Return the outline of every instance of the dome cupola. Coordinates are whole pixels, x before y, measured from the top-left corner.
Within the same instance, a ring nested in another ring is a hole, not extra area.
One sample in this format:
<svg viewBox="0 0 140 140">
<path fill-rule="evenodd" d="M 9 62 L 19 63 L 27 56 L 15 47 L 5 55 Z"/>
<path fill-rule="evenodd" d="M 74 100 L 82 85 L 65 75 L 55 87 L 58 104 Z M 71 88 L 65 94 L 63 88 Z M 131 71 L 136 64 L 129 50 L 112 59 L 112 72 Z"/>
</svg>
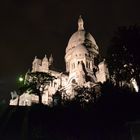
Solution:
<svg viewBox="0 0 140 140">
<path fill-rule="evenodd" d="M 78 21 L 78 30 L 84 30 L 84 22 L 80 14 Z"/>
</svg>

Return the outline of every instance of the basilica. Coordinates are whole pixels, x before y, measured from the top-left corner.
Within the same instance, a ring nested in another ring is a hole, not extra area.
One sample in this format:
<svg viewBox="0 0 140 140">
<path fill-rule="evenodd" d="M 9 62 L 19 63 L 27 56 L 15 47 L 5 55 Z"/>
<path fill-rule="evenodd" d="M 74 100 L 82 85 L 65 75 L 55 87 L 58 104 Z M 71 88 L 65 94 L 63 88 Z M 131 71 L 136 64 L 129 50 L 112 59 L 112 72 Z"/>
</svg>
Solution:
<svg viewBox="0 0 140 140">
<path fill-rule="evenodd" d="M 32 63 L 32 70 L 25 75 L 24 82 L 32 80 L 28 73 L 35 73 L 39 72 L 43 73 L 47 73 L 56 78 L 45 85 L 44 83 L 44 88 L 39 87 L 41 88 L 38 90 L 43 90 L 42 93 L 42 103 L 46 105 L 50 105 L 52 103 L 53 99 L 53 95 L 55 95 L 58 91 L 62 93 L 62 99 L 67 96 L 67 99 L 73 99 L 77 93 L 76 92 L 75 88 L 78 87 L 85 87 L 92 88 L 98 85 L 98 83 L 104 83 L 108 78 L 109 80 L 109 74 L 107 66 L 105 59 L 101 59 L 101 57 L 99 53 L 99 48 L 94 38 L 90 33 L 85 30 L 84 26 L 84 22 L 81 16 L 80 16 L 78 20 L 78 28 L 76 32 L 72 34 L 68 42 L 65 53 L 65 58 L 64 56 L 65 62 L 66 70 L 65 72 L 61 72 L 57 71 L 52 67 L 53 63 L 53 59 L 52 54 L 49 58 L 45 55 L 44 59 L 40 59 L 36 57 L 35 58 Z M 33 104 L 34 103 L 38 103 L 39 101 L 39 97 L 35 94 L 31 93 L 31 91 L 27 90 L 28 91 L 24 92 L 20 95 L 14 96 L 14 94 L 11 95 L 13 95 L 11 100 L 10 101 L 10 105 L 12 105 L 29 106 Z"/>
</svg>

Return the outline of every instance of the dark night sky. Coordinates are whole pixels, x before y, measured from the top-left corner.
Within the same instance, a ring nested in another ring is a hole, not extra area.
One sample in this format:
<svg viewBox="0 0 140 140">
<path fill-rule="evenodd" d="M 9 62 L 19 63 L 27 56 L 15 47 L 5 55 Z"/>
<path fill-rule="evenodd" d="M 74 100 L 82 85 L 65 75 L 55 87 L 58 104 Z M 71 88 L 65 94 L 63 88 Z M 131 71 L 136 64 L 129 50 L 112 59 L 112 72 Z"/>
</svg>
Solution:
<svg viewBox="0 0 140 140">
<path fill-rule="evenodd" d="M 136 24 L 140 24 L 140 0 L 107 0 L 103 1 L 99 0 L 86 0 L 84 3 L 80 0 L 71 0 L 67 1 L 61 0 L 35 0 L 31 1 L 27 0 L 4 0 L 4 2 L 0 2 L 0 58 L 1 62 L 0 77 L 0 100 L 6 99 L 10 97 L 10 91 L 15 89 L 17 77 L 21 74 L 25 74 L 26 71 L 30 68 L 35 55 L 41 58 L 43 58 L 45 54 L 50 55 L 51 52 L 54 57 L 56 65 L 58 69 L 64 69 L 64 59 L 63 59 L 66 47 L 71 34 L 77 30 L 77 20 L 80 14 L 81 14 L 85 22 L 85 28 L 92 34 L 96 41 L 100 49 L 101 54 L 104 55 L 110 39 L 113 35 L 114 30 L 116 30 L 118 26 L 127 26 Z"/>
</svg>

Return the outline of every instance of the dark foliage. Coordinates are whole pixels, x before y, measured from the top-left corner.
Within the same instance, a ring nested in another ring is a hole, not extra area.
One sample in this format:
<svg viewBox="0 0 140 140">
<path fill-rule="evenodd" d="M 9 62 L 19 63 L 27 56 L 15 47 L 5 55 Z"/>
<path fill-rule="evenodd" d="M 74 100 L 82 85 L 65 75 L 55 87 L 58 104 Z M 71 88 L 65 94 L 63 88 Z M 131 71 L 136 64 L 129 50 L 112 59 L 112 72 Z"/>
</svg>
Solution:
<svg viewBox="0 0 140 140">
<path fill-rule="evenodd" d="M 0 126 L 1 140 L 7 140 L 11 139 L 18 140 L 52 140 L 96 140 L 130 140 L 132 135 L 134 135 L 137 133 L 129 131 L 132 129 L 132 123 L 134 129 L 137 129 L 134 124 L 137 122 L 140 122 L 140 112 L 139 108 L 140 104 L 140 97 L 139 93 L 137 94 L 131 92 L 125 89 L 121 89 L 118 87 L 114 87 L 111 83 L 107 82 L 101 86 L 102 95 L 96 103 L 90 103 L 89 105 L 84 107 L 84 108 L 77 103 L 73 102 L 64 105 L 59 105 L 52 107 L 41 105 L 34 105 L 30 107 L 18 107 L 10 106 L 6 107 L 4 105 L 0 107 Z M 137 131 L 139 132 L 139 128 Z"/>
<path fill-rule="evenodd" d="M 128 81 L 133 77 L 135 77 L 139 82 L 140 64 L 139 54 L 140 46 L 140 27 L 136 25 L 128 27 L 119 27 L 111 41 L 108 51 L 107 60 L 108 65 L 111 76 L 115 76 L 114 77 L 117 83 L 120 81 Z"/>
<path fill-rule="evenodd" d="M 100 89 L 100 85 L 96 85 L 96 86 L 90 88 L 88 87 L 79 87 L 75 88 L 75 90 L 77 93 L 74 99 L 74 101 L 84 107 L 84 106 L 95 103 L 98 99 L 101 93 Z"/>
<path fill-rule="evenodd" d="M 32 72 L 34 73 L 29 73 L 27 74 L 28 78 L 25 82 L 26 83 L 22 85 L 19 89 L 19 93 L 22 94 L 28 90 L 29 91 L 31 92 L 29 93 L 35 94 L 39 96 L 39 102 L 41 105 L 42 101 L 42 96 L 45 86 L 55 79 L 55 77 L 48 73 L 40 72 Z"/>
</svg>

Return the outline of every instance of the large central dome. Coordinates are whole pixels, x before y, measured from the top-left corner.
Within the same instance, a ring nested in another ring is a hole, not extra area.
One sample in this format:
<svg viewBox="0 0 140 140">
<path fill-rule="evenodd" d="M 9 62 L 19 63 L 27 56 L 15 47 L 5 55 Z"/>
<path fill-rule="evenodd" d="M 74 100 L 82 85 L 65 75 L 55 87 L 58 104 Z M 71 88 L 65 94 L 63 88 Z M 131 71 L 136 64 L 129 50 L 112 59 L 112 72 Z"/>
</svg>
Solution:
<svg viewBox="0 0 140 140">
<path fill-rule="evenodd" d="M 98 46 L 97 45 L 95 40 L 92 35 L 84 30 L 84 24 L 83 20 L 80 15 L 78 22 L 78 30 L 73 34 L 69 40 L 66 50 L 65 58 L 66 66 L 66 71 L 69 72 L 73 72 L 75 66 L 77 66 L 77 63 L 82 62 L 83 62 L 86 67 L 88 67 L 88 68 L 86 68 L 91 70 L 91 74 L 94 63 L 95 58 L 97 58 L 99 54 Z M 89 67 L 89 66 L 90 64 L 90 68 Z"/>
<path fill-rule="evenodd" d="M 84 23 L 82 18 L 81 17 L 80 15 L 78 22 L 78 31 L 73 34 L 69 40 L 66 50 L 66 53 L 71 50 L 77 46 L 81 44 L 83 44 L 88 48 L 94 49 L 94 50 L 98 51 L 98 47 L 96 43 L 94 38 L 93 37 L 90 33 L 85 31 L 84 28 Z"/>
</svg>

